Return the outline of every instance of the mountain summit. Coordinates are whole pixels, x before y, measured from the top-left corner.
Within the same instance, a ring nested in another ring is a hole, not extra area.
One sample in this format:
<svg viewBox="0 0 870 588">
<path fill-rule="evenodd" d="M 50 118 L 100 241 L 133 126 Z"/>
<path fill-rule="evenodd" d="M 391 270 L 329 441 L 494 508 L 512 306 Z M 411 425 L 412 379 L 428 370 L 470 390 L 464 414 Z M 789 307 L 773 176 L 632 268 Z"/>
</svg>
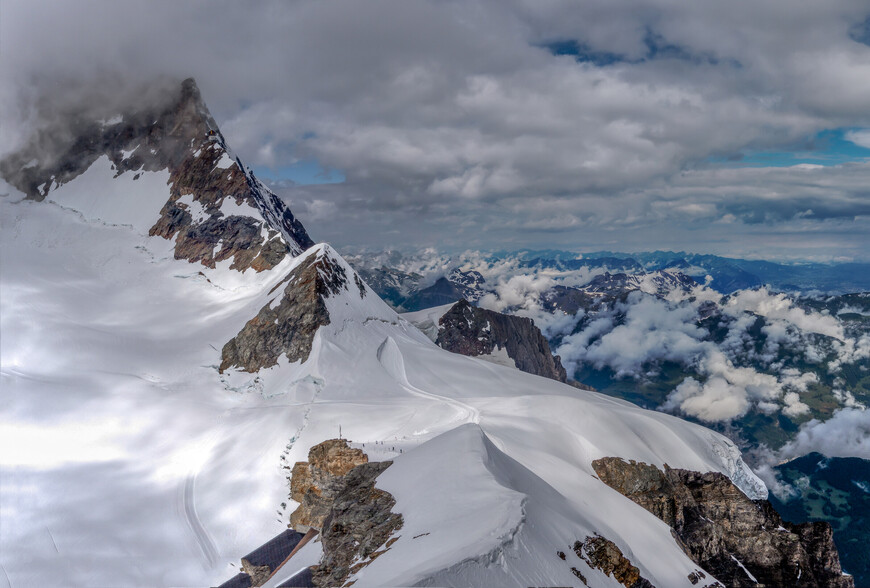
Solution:
<svg viewBox="0 0 870 588">
<path fill-rule="evenodd" d="M 174 241 L 174 257 L 214 267 L 216 263 L 232 259 L 231 269 L 261 271 L 275 266 L 287 255 L 296 256 L 314 243 L 283 201 L 262 184 L 232 152 L 201 97 L 195 82 L 191 77 L 153 106 L 118 113 L 109 119 L 78 121 L 74 128 L 59 124 L 41 130 L 28 145 L 0 162 L 0 175 L 29 198 L 40 201 L 47 198 L 94 218 L 118 224 L 142 225 L 148 234 Z M 100 189 L 103 193 L 94 193 L 94 183 L 100 175 L 117 180 Z M 147 203 L 140 196 L 145 183 L 148 187 Z"/>
</svg>

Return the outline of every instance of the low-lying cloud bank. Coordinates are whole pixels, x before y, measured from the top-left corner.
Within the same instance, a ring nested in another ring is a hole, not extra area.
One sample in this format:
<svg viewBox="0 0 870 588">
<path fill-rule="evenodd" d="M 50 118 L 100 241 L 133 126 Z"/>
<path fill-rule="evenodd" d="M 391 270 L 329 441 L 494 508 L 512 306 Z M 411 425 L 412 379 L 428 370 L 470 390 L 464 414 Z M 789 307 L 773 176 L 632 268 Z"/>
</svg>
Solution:
<svg viewBox="0 0 870 588">
<path fill-rule="evenodd" d="M 861 407 L 840 376 L 843 366 L 870 358 L 870 333 L 848 330 L 839 314 L 820 312 L 790 296 L 764 287 L 722 295 L 705 284 L 659 290 L 655 279 L 665 274 L 638 274 L 639 289 L 587 313 L 581 308 L 575 315 L 552 309 L 547 297 L 555 287 L 583 287 L 610 268 L 584 265 L 570 271 L 535 265 L 530 267 L 518 256 L 495 257 L 472 250 L 453 257 L 429 250 L 414 256 L 385 255 L 368 263 L 392 265 L 408 272 L 418 272 L 431 282 L 455 269 L 478 272 L 485 280 L 486 293 L 477 301 L 481 307 L 532 318 L 547 337 L 570 375 L 585 367 L 611 371 L 615 378 L 654 379 L 664 361 L 678 364 L 690 373 L 672 390 L 660 408 L 711 423 L 732 421 L 754 410 L 769 415 L 780 413 L 799 422 L 812 413 L 805 396 L 825 379 L 826 385 L 833 381 L 831 393 L 843 408 Z"/>
<path fill-rule="evenodd" d="M 699 377 L 688 377 L 675 388 L 661 408 L 692 416 L 707 422 L 728 421 L 755 410 L 770 414 L 780 411 L 793 418 L 809 413 L 809 406 L 800 399 L 810 385 L 818 382 L 818 375 L 784 365 L 783 355 L 801 356 L 812 365 L 828 360 L 828 372 L 836 375 L 844 364 L 870 358 L 870 338 L 865 334 L 850 338 L 836 317 L 799 308 L 789 297 L 762 289 L 739 292 L 722 300 L 719 326 L 728 330 L 721 343 L 712 342 L 709 332 L 698 324 L 700 303 L 711 298 L 709 289 L 698 286 L 695 297 L 677 302 L 655 298 L 635 292 L 586 323 L 580 331 L 564 337 L 557 349 L 570 372 L 587 363 L 597 369 L 610 368 L 617 377 L 643 378 L 661 362 L 670 361 L 695 370 Z M 763 318 L 764 347 L 757 349 L 758 336 L 749 332 L 759 317 Z M 835 394 L 845 406 L 855 405 L 855 399 L 846 391 L 835 387 Z"/>
<path fill-rule="evenodd" d="M 833 416 L 824 422 L 814 419 L 803 424 L 795 438 L 779 450 L 775 452 L 763 447 L 752 452 L 753 470 L 765 483 L 770 491 L 782 501 L 788 501 L 801 495 L 801 489 L 784 482 L 774 468 L 777 464 L 815 452 L 828 457 L 855 457 L 870 460 L 870 410 L 859 408 L 844 408 L 835 412 Z"/>
<path fill-rule="evenodd" d="M 829 419 L 823 422 L 814 419 L 804 424 L 793 441 L 784 446 L 780 454 L 784 458 L 792 458 L 801 456 L 811 452 L 818 452 L 828 457 L 857 457 L 870 460 L 870 410 L 862 408 L 845 408 L 838 411 Z"/>
</svg>

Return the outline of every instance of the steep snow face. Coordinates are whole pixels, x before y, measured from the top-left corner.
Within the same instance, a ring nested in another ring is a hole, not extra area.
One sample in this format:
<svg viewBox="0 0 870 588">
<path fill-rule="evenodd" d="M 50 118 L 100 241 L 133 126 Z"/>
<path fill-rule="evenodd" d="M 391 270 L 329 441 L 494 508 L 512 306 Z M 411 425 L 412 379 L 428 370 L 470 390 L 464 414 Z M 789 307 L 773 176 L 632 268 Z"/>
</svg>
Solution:
<svg viewBox="0 0 870 588">
<path fill-rule="evenodd" d="M 617 400 L 439 349 L 421 332 L 386 306 L 328 245 L 317 246 L 296 259 L 284 258 L 269 272 L 232 271 L 230 258 L 207 267 L 176 260 L 171 242 L 49 202 L 27 200 L 20 194 L 0 199 L 0 266 L 2 272 L 0 372 L 4 401 L 0 410 L 0 498 L 3 508 L 0 562 L 12 586 L 79 585 L 215 585 L 236 573 L 239 558 L 283 529 L 295 505 L 289 501 L 283 465 L 304 460 L 310 447 L 339 433 L 361 444 L 372 459 L 399 457 L 385 480 L 407 512 L 408 529 L 431 533 L 417 539 L 405 532 L 384 561 L 368 568 L 365 583 L 420 581 L 512 585 L 565 583 L 564 569 L 547 576 L 543 559 L 591 530 L 607 536 L 650 578 L 666 584 L 690 568 L 661 522 L 592 477 L 591 460 L 614 455 L 657 465 L 727 473 L 753 498 L 765 494 L 764 485 L 747 470 L 733 444 L 709 430 Z M 233 369 L 219 374 L 220 348 L 277 295 L 282 281 L 296 266 L 316 259 L 328 262 L 346 273 L 344 286 L 324 300 L 331 322 L 317 330 L 308 359 L 248 373 Z M 468 530 L 462 518 L 478 511 L 462 556 L 452 542 Z M 319 553 L 312 547 L 293 566 L 313 563 Z M 427 512 L 422 497 L 432 496 L 429 488 L 442 490 Z M 466 425 L 428 446 L 425 442 Z M 419 489 L 408 477 L 420 474 Z"/>
<path fill-rule="evenodd" d="M 170 173 L 166 170 L 140 172 L 135 179 L 133 174 L 124 174 L 114 178 L 116 172 L 113 165 L 107 156 L 101 156 L 75 181 L 58 186 L 49 192 L 48 200 L 58 205 L 80 213 L 87 221 L 104 223 L 110 225 L 126 225 L 143 235 L 147 235 L 149 230 L 160 218 L 160 211 L 169 197 L 168 185 Z"/>
</svg>

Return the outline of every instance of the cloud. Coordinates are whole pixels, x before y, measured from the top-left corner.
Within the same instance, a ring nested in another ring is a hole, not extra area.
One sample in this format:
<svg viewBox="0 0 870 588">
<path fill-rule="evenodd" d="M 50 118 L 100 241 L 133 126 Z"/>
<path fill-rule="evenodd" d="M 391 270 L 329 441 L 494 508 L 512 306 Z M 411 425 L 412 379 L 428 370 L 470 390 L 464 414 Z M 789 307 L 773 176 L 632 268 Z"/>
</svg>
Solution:
<svg viewBox="0 0 870 588">
<path fill-rule="evenodd" d="M 210 107 L 235 151 L 250 165 L 280 168 L 305 160 L 340 171 L 347 180 L 342 185 L 282 187 L 281 192 L 301 212 L 313 235 L 338 245 L 421 245 L 443 243 L 447 234 L 459 248 L 541 244 L 681 248 L 700 240 L 709 252 L 793 256 L 868 256 L 859 237 L 868 232 L 867 188 L 870 168 L 866 163 L 810 169 L 719 168 L 709 162 L 746 150 L 782 149 L 809 141 L 823 128 L 867 128 L 866 102 L 870 89 L 870 47 L 854 40 L 867 8 L 847 0 L 797 7 L 783 0 L 724 8 L 708 5 L 679 6 L 663 0 L 645 0 L 629 7 L 605 1 L 530 3 L 523 0 L 407 3 L 395 0 L 237 4 L 229 1 L 168 3 L 115 2 L 105 5 L 75 5 L 57 0 L 41 3 L 7 0 L 0 26 L 1 155 L 21 142 L 34 125 L 32 105 L 43 95 L 62 96 L 65 79 L 110 91 L 130 84 L 106 81 L 196 77 Z M 546 48 L 559 40 L 583 47 L 588 55 L 613 55 L 614 59 L 578 61 L 573 55 L 555 55 Z M 324 215 L 318 202 L 332 202 L 331 214 Z"/>
<path fill-rule="evenodd" d="M 742 416 L 754 405 L 763 412 L 774 412 L 780 409 L 778 401 L 783 391 L 783 385 L 776 376 L 761 373 L 750 367 L 736 367 L 722 352 L 708 347 L 707 353 L 700 361 L 698 365 L 699 372 L 707 376 L 707 380 L 703 384 L 692 378 L 686 378 L 669 396 L 662 408 L 670 411 L 678 410 L 686 414 L 707 422 L 726 421 Z M 799 397 L 786 399 L 785 410 L 794 411 L 799 409 Z"/>
<path fill-rule="evenodd" d="M 723 309 L 729 315 L 748 322 L 745 312 L 765 317 L 765 323 L 761 330 L 766 336 L 765 355 L 759 357 L 769 364 L 774 361 L 781 345 L 803 350 L 805 358 L 812 363 L 820 363 L 829 357 L 828 370 L 836 374 L 842 365 L 852 363 L 870 357 L 870 337 L 866 333 L 856 337 L 849 336 L 839 318 L 830 314 L 804 310 L 795 304 L 793 299 L 782 293 L 774 294 L 763 288 L 739 291 L 728 298 Z M 733 346 L 736 342 L 728 339 L 726 343 Z M 822 339 L 812 335 L 820 335 L 830 339 Z M 831 353 L 836 357 L 830 358 Z"/>
<path fill-rule="evenodd" d="M 854 143 L 859 146 L 870 149 L 870 129 L 862 129 L 860 130 L 854 130 L 846 132 L 844 136 L 845 139 Z"/>
<path fill-rule="evenodd" d="M 737 316 L 745 312 L 750 312 L 764 317 L 770 321 L 779 321 L 779 327 L 769 329 L 770 337 L 779 340 L 786 339 L 784 324 L 793 326 L 802 331 L 819 334 L 841 340 L 846 338 L 842 323 L 835 317 L 816 312 L 808 312 L 796 306 L 793 300 L 783 293 L 773 294 L 766 287 L 752 290 L 743 290 L 736 292 L 727 300 L 724 310 L 732 316 Z"/>
<path fill-rule="evenodd" d="M 786 458 L 798 457 L 814 451 L 830 457 L 858 457 L 870 460 L 870 411 L 860 408 L 844 408 L 834 413 L 832 417 L 824 422 L 814 419 L 804 424 L 793 441 L 789 442 L 781 451 L 781 455 Z"/>
<path fill-rule="evenodd" d="M 746 413 L 749 407 L 746 390 L 729 382 L 723 377 L 716 376 L 708 379 L 705 385 L 690 377 L 683 381 L 674 391 L 663 406 L 665 410 L 680 410 L 686 414 L 709 422 L 730 420 Z"/>
<path fill-rule="evenodd" d="M 587 332 L 567 337 L 558 350 L 572 368 L 581 362 L 587 362 L 599 368 L 606 366 L 611 367 L 619 377 L 639 374 L 644 363 L 655 361 L 675 361 L 686 364 L 691 362 L 704 348 L 701 339 L 708 333 L 695 325 L 696 310 L 690 305 L 673 305 L 639 292 L 631 292 L 625 304 L 617 304 L 618 309 L 625 312 L 624 322 L 620 324 L 610 323 L 608 332 L 593 343 L 583 347 L 582 342 L 590 340 Z M 605 323 L 599 323 L 595 328 L 602 328 Z"/>
<path fill-rule="evenodd" d="M 556 350 L 570 374 L 585 364 L 600 369 L 611 368 L 617 378 L 645 378 L 663 361 L 676 362 L 698 375 L 686 377 L 668 396 L 661 409 L 685 414 L 707 422 L 729 421 L 755 410 L 769 414 L 780 412 L 793 419 L 807 415 L 811 408 L 801 399 L 810 386 L 819 382 L 818 375 L 792 367 L 783 368 L 771 346 L 787 345 L 798 352 L 804 351 L 808 333 L 825 332 L 842 335 L 842 327 L 837 319 L 797 308 L 790 299 L 764 291 L 740 292 L 728 299 L 722 326 L 728 329 L 722 342 L 718 344 L 711 339 L 708 332 L 698 326 L 698 306 L 706 300 L 722 298 L 708 293 L 690 301 L 670 301 L 635 292 L 611 308 L 587 318 L 578 332 L 565 336 Z M 766 314 L 762 331 L 769 337 L 762 354 L 755 352 L 756 341 L 748 330 L 760 319 L 748 309 Z M 845 343 L 834 342 L 853 353 L 847 357 L 853 361 L 865 348 L 847 337 Z M 841 390 L 839 399 L 845 406 L 855 401 Z M 766 373 L 751 366 L 758 360 L 767 363 Z"/>
</svg>

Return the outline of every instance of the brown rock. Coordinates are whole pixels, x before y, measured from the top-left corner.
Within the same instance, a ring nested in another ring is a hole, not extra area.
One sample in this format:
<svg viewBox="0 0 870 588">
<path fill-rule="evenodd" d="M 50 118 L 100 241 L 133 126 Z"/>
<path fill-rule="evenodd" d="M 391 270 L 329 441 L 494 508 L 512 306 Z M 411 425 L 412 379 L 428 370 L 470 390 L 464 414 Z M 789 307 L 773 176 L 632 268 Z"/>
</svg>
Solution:
<svg viewBox="0 0 870 588">
<path fill-rule="evenodd" d="M 586 538 L 583 542 L 577 541 L 573 547 L 575 553 L 592 567 L 600 570 L 605 574 L 612 577 L 627 588 L 654 588 L 650 582 L 641 576 L 639 569 L 626 558 L 616 544 L 605 538 L 597 535 Z"/>
<path fill-rule="evenodd" d="M 346 585 L 348 578 L 388 551 L 398 538 L 393 534 L 403 526 L 403 515 L 391 512 L 396 502 L 392 495 L 375 487 L 375 478 L 393 463 L 389 461 L 362 464 L 351 470 L 345 478 L 345 486 L 335 498 L 330 513 L 323 522 L 322 539 L 324 554 L 319 564 L 313 571 L 314 585 L 327 587 Z"/>
<path fill-rule="evenodd" d="M 285 286 L 280 303 L 272 308 L 272 302 L 262 307 L 256 316 L 249 321 L 236 336 L 223 346 L 220 372 L 234 366 L 251 373 L 275 365 L 282 354 L 291 362 L 308 359 L 317 328 L 331 323 L 324 299 L 348 289 L 348 278 L 342 266 L 327 256 L 311 256 L 292 270 L 282 282 Z M 361 287 L 360 292 L 361 297 L 365 290 Z"/>
<path fill-rule="evenodd" d="M 751 501 L 722 473 L 702 473 L 665 467 L 664 471 L 647 464 L 609 457 L 594 461 L 592 465 L 601 480 L 655 515 L 673 528 L 675 538 L 691 559 L 729 586 L 742 587 L 766 586 L 851 588 L 855 585 L 852 576 L 843 576 L 830 525 L 826 523 L 791 524 L 783 521 L 767 500 Z"/>
<path fill-rule="evenodd" d="M 367 456 L 359 449 L 350 448 L 344 439 L 331 439 L 310 448 L 308 462 L 298 462 L 293 466 L 291 476 L 291 498 L 301 504 L 290 516 L 291 526 L 299 532 L 307 532 L 310 527 L 322 531 L 324 520 L 328 515 L 336 497 L 346 486 L 345 476 L 355 467 L 368 462 Z"/>
</svg>

